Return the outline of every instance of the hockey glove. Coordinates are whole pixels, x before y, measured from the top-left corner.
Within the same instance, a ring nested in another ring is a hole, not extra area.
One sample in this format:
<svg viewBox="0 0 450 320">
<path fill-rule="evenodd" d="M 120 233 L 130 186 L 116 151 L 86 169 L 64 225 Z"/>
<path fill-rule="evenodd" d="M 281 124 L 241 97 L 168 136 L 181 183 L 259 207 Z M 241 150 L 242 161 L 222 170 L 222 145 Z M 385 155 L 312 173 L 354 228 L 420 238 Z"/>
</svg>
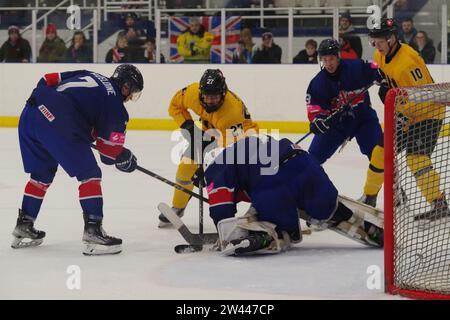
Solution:
<svg viewBox="0 0 450 320">
<path fill-rule="evenodd" d="M 116 160 L 115 165 L 118 170 L 129 173 L 134 171 L 137 167 L 137 159 L 132 152 L 128 149 L 124 148 L 122 152 L 117 156 L 115 162 Z"/>
<path fill-rule="evenodd" d="M 310 132 L 314 133 L 315 134 L 325 134 L 330 128 L 331 122 L 331 118 L 329 118 L 326 115 L 318 114 L 310 124 Z"/>
<path fill-rule="evenodd" d="M 182 129 L 181 132 L 183 136 L 188 142 L 192 143 L 194 138 L 194 136 L 195 126 L 194 121 L 189 119 L 190 120 L 187 120 L 182 124 L 180 128 Z"/>
<path fill-rule="evenodd" d="M 201 165 L 196 171 L 192 177 L 191 179 L 193 184 L 198 188 L 201 182 L 202 186 L 205 186 L 205 184 L 203 168 Z"/>
<path fill-rule="evenodd" d="M 181 132 L 184 138 L 188 141 L 189 145 L 189 151 L 185 154 L 192 159 L 193 159 L 199 163 L 202 161 L 198 156 L 203 154 L 203 150 L 211 143 L 215 140 L 215 139 L 206 133 L 200 128 L 195 124 L 193 120 L 189 119 L 184 122 L 181 126 Z"/>
</svg>

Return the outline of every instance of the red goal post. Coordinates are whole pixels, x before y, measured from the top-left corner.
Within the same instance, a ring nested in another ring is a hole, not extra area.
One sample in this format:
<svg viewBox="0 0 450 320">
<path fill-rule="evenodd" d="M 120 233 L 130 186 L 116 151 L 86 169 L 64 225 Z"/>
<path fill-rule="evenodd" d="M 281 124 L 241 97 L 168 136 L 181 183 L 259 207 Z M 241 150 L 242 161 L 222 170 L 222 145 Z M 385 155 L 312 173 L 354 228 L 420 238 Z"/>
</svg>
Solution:
<svg viewBox="0 0 450 320">
<path fill-rule="evenodd" d="M 390 89 L 385 100 L 384 144 L 385 152 L 385 183 L 384 187 L 385 225 L 385 292 L 392 294 L 398 294 L 417 299 L 450 299 L 450 217 L 444 206 L 450 203 L 450 138 L 449 134 L 450 112 L 450 83 L 443 83 L 421 86 Z M 437 200 L 430 200 L 436 198 L 437 191 L 442 196 Z"/>
</svg>

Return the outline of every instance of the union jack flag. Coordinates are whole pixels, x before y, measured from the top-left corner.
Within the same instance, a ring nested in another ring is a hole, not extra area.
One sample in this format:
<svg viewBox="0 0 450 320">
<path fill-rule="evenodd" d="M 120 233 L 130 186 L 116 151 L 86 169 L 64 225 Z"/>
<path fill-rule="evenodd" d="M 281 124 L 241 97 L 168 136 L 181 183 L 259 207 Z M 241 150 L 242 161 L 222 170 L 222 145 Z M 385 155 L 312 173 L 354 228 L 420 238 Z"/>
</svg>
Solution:
<svg viewBox="0 0 450 320">
<path fill-rule="evenodd" d="M 211 49 L 211 63 L 221 63 L 221 17 L 215 16 L 211 17 L 207 16 L 200 17 L 201 24 L 205 27 L 205 30 L 210 32 L 214 37 Z M 183 57 L 178 54 L 177 46 L 176 42 L 179 35 L 189 28 L 189 22 L 188 24 L 189 17 L 171 17 L 169 27 L 170 49 L 170 62 L 183 62 Z M 226 18 L 226 48 L 225 59 L 226 63 L 231 63 L 234 50 L 237 48 L 240 37 L 240 32 L 241 16 L 230 16 Z"/>
</svg>

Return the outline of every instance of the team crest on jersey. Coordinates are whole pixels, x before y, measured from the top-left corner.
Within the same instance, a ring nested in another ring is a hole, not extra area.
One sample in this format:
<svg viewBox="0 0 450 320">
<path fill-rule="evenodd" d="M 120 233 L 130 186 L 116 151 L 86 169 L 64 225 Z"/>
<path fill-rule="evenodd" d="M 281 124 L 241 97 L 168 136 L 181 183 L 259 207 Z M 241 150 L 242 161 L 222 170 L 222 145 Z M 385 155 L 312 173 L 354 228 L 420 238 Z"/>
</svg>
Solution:
<svg viewBox="0 0 450 320">
<path fill-rule="evenodd" d="M 110 134 L 109 141 L 115 143 L 113 144 L 118 144 L 123 145 L 125 142 L 125 135 L 126 134 L 117 132 L 113 132 Z"/>
<path fill-rule="evenodd" d="M 43 105 L 41 105 L 37 107 L 40 111 L 49 122 L 51 122 L 55 120 L 55 116 Z"/>
</svg>

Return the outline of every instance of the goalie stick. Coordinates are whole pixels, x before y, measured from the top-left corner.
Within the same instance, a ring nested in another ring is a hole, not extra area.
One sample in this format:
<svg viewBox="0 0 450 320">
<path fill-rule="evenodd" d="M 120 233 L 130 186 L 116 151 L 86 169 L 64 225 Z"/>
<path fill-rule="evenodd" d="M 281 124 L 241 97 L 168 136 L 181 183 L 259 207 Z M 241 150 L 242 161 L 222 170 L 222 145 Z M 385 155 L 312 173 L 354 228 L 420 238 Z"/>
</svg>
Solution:
<svg viewBox="0 0 450 320">
<path fill-rule="evenodd" d="M 184 223 L 178 215 L 174 212 L 170 206 L 165 203 L 159 203 L 158 208 L 164 215 L 173 225 L 179 232 L 183 237 L 186 240 L 187 244 L 181 244 L 174 247 L 175 252 L 180 253 L 196 252 L 202 250 L 203 245 L 211 244 L 215 244 L 219 238 L 218 233 L 203 233 L 199 234 L 191 232 Z M 302 234 L 311 234 L 311 230 L 302 230 Z"/>
<path fill-rule="evenodd" d="M 217 233 L 204 233 L 200 234 L 192 233 L 183 222 L 176 214 L 168 204 L 164 203 L 160 203 L 158 206 L 159 211 L 166 217 L 179 232 L 181 234 L 188 244 L 186 245 L 179 245 L 174 248 L 177 253 L 189 252 L 196 251 L 201 251 L 203 245 L 208 244 L 215 244 L 219 237 Z"/>
</svg>

